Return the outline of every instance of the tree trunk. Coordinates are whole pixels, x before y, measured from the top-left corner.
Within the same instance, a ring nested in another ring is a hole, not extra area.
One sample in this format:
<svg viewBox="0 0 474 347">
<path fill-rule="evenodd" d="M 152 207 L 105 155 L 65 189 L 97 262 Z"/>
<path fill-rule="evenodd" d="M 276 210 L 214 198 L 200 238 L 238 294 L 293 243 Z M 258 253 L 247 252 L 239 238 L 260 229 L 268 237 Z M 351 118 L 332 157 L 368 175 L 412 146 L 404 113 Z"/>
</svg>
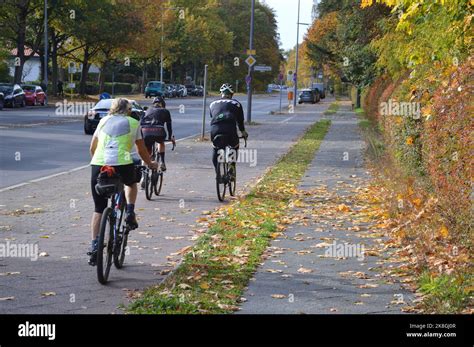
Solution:
<svg viewBox="0 0 474 347">
<path fill-rule="evenodd" d="M 358 86 L 357 91 L 356 104 L 356 108 L 360 108 L 361 106 L 361 90 Z"/>
<path fill-rule="evenodd" d="M 103 93 L 105 88 L 105 77 L 108 65 L 108 61 L 105 61 L 102 65 L 100 70 L 99 85 L 99 94 Z"/>
<path fill-rule="evenodd" d="M 51 30 L 51 51 L 52 73 L 52 94 L 57 95 L 58 89 L 57 91 L 58 77 L 58 71 L 57 50 L 57 44 L 58 46 L 56 32 L 53 30 Z"/>
<path fill-rule="evenodd" d="M 86 85 L 89 68 L 89 46 L 86 45 L 84 49 L 84 57 L 82 63 L 82 68 L 80 84 L 79 93 L 82 97 L 86 95 Z"/>
<path fill-rule="evenodd" d="M 22 8 L 19 14 L 18 18 L 19 24 L 19 28 L 17 38 L 17 57 L 15 57 L 20 59 L 15 59 L 15 63 L 14 82 L 16 84 L 20 84 L 22 80 L 23 69 L 25 61 L 26 61 L 25 56 L 25 52 L 26 26 L 26 20 L 27 10 L 24 8 Z"/>
</svg>

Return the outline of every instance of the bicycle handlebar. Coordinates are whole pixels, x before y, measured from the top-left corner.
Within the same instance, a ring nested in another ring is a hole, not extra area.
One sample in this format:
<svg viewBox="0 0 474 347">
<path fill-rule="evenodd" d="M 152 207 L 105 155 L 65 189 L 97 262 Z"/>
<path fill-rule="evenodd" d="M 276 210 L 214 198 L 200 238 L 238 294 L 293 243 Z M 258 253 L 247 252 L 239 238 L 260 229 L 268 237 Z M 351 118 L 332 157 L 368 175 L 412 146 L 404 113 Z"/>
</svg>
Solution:
<svg viewBox="0 0 474 347">
<path fill-rule="evenodd" d="M 176 146 L 175 142 L 174 142 L 171 140 L 167 140 L 163 141 L 166 143 L 167 142 L 172 142 L 173 144 L 172 150 L 173 152 Z"/>
</svg>

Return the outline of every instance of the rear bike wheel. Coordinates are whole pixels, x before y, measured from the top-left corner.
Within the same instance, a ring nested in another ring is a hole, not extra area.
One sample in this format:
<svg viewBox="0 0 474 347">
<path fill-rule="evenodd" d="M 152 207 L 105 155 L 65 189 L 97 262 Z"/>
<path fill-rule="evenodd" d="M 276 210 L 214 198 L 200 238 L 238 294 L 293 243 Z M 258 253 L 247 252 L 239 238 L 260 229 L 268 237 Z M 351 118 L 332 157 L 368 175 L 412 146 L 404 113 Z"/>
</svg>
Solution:
<svg viewBox="0 0 474 347">
<path fill-rule="evenodd" d="M 126 203 L 125 199 L 122 198 L 116 211 L 115 234 L 116 236 L 114 240 L 114 250 L 113 259 L 115 267 L 118 269 L 122 268 L 125 256 L 125 252 L 127 243 L 128 235 L 128 230 L 125 224 L 125 215 L 124 211 Z"/>
<path fill-rule="evenodd" d="M 236 184 L 236 163 L 233 163 L 229 165 L 229 181 L 228 185 L 229 189 L 229 193 L 231 196 L 235 196 Z M 231 173 L 232 171 L 232 175 Z"/>
<path fill-rule="evenodd" d="M 218 163 L 218 175 L 216 178 L 216 185 L 217 195 L 220 202 L 224 201 L 226 191 L 227 181 L 226 183 L 227 175 L 227 163 Z"/>
<path fill-rule="evenodd" d="M 112 263 L 113 254 L 114 238 L 114 222 L 113 211 L 111 207 L 107 207 L 104 211 L 101 218 L 99 236 L 98 240 L 97 259 L 97 270 L 98 280 L 102 285 L 107 283 Z"/>
<path fill-rule="evenodd" d="M 160 171 L 156 173 L 156 178 L 154 186 L 154 191 L 155 195 L 159 196 L 161 191 L 163 180 L 163 172 Z"/>
<path fill-rule="evenodd" d="M 120 270 L 123 266 L 125 257 L 127 250 L 127 246 L 129 231 L 129 227 L 127 226 L 122 226 L 122 231 L 121 229 L 120 236 L 121 240 L 119 244 L 118 244 L 115 252 L 114 253 L 114 261 L 115 267 Z"/>
</svg>

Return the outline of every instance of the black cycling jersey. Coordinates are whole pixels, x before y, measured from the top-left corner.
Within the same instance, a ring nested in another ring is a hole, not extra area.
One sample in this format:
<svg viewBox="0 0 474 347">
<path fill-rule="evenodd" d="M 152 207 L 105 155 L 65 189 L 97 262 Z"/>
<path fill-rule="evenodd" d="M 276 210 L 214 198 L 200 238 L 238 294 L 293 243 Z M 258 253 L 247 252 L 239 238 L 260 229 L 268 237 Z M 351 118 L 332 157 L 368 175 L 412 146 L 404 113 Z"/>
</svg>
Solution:
<svg viewBox="0 0 474 347">
<path fill-rule="evenodd" d="M 142 129 L 153 128 L 164 128 L 166 122 L 166 124 L 168 134 L 168 138 L 172 138 L 172 123 L 171 116 L 170 112 L 166 109 L 158 107 L 152 107 L 146 111 L 146 114 L 142 118 L 140 122 Z"/>
<path fill-rule="evenodd" d="M 210 106 L 211 126 L 213 129 L 212 133 L 232 133 L 236 133 L 236 129 L 237 125 L 241 132 L 245 131 L 243 107 L 237 100 L 233 99 L 227 99 L 223 98 L 212 102 Z"/>
</svg>

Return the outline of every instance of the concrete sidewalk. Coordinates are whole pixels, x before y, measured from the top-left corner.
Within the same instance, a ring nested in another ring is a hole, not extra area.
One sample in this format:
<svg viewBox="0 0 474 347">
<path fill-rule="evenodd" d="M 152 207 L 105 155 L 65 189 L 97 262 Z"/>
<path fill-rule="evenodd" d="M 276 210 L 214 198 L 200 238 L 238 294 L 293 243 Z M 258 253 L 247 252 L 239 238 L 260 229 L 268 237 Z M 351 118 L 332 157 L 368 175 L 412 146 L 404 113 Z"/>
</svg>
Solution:
<svg viewBox="0 0 474 347">
<path fill-rule="evenodd" d="M 130 251 L 122 270 L 111 269 L 109 285 L 103 286 L 97 282 L 96 269 L 88 266 L 86 253 L 90 243 L 89 225 L 93 204 L 90 194 L 90 168 L 41 181 L 0 193 L 0 243 L 12 246 L 24 245 L 31 246 L 38 245 L 40 256 L 35 262 L 28 258 L 10 257 L 0 258 L 0 313 L 121 313 L 119 306 L 135 296 L 136 291 L 160 282 L 170 270 L 177 266 L 181 258 L 180 250 L 193 244 L 199 235 L 207 230 L 206 212 L 221 206 L 216 197 L 214 173 L 211 161 L 211 144 L 189 139 L 178 143 L 175 152 L 167 151 L 167 169 L 161 196 L 150 202 L 145 200 L 144 193 L 140 193 L 136 206 L 140 227 L 132 233 L 129 241 Z M 257 165 L 253 167 L 243 163 L 238 164 L 238 191 L 246 190 L 245 185 L 253 184 L 292 144 L 310 125 L 317 121 L 332 100 L 317 105 L 300 107 L 301 113 L 268 117 L 264 120 L 255 119 L 260 125 L 248 127 L 249 137 L 248 150 L 257 150 Z"/>
<path fill-rule="evenodd" d="M 400 313 L 400 308 L 411 299 L 411 294 L 401 287 L 401 283 L 382 276 L 382 270 L 390 265 L 381 257 L 359 253 L 357 250 L 370 249 L 383 238 L 364 224 L 349 216 L 344 217 L 336 209 L 327 211 L 327 216 L 323 218 L 320 213 L 331 203 L 335 203 L 357 212 L 361 207 L 353 203 L 353 197 L 357 192 L 370 178 L 363 166 L 363 152 L 364 144 L 359 134 L 356 115 L 350 111 L 350 104 L 346 102 L 335 116 L 327 116 L 333 121 L 330 129 L 299 187 L 302 190 L 312 192 L 305 195 L 303 201 L 304 206 L 295 207 L 289 215 L 295 221 L 288 228 L 282 237 L 274 240 L 264 256 L 265 260 L 253 278 L 243 296 L 248 300 L 242 304 L 240 314 L 296 314 L 300 313 L 319 314 L 342 313 L 346 314 L 387 313 Z M 332 245 L 346 245 L 354 248 L 346 248 L 346 254 L 328 251 Z M 349 249 L 354 250 L 351 255 Z"/>
</svg>

